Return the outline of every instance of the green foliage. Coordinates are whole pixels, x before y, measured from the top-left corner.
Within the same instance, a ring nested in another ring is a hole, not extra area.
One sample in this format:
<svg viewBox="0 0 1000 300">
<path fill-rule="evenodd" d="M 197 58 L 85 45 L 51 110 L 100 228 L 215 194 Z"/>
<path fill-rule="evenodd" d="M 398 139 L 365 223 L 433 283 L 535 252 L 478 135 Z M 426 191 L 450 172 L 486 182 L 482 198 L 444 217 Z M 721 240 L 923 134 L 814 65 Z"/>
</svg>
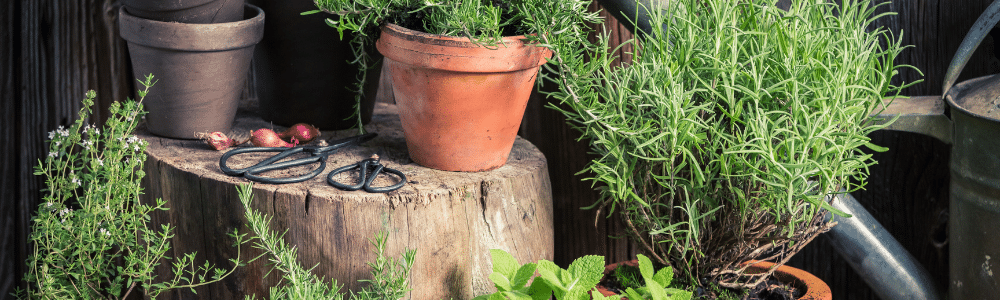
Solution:
<svg viewBox="0 0 1000 300">
<path fill-rule="evenodd" d="M 345 294 L 340 292 L 341 286 L 334 280 L 329 283 L 313 274 L 310 269 L 306 269 L 298 261 L 296 248 L 287 246 L 282 235 L 277 234 L 269 229 L 271 217 L 262 214 L 252 208 L 253 194 L 252 184 L 238 185 L 239 197 L 244 207 L 248 226 L 255 234 L 249 239 L 254 241 L 253 247 L 264 251 L 274 270 L 282 272 L 282 281 L 276 286 L 270 289 L 269 299 L 309 300 L 320 299 L 344 299 Z M 351 293 L 350 299 L 359 300 L 371 300 L 401 299 L 409 289 L 408 284 L 409 275 L 415 258 L 415 250 L 406 250 L 398 260 L 385 255 L 388 231 L 379 231 L 370 242 L 375 247 L 376 261 L 367 263 L 372 269 L 371 273 L 372 279 L 359 280 L 370 284 L 358 293 Z M 255 299 L 252 294 L 246 299 Z"/>
<path fill-rule="evenodd" d="M 587 34 L 580 34 L 581 20 L 588 20 L 595 23 L 598 19 L 596 13 L 586 13 L 586 7 L 591 2 L 579 0 L 314 0 L 318 9 L 303 14 L 323 12 L 336 16 L 325 20 L 327 24 L 336 28 L 343 40 L 345 32 L 352 34 L 351 43 L 355 58 L 352 63 L 358 65 L 360 70 L 354 90 L 359 104 L 362 96 L 366 72 L 376 64 L 371 52 L 380 33 L 378 28 L 390 22 L 413 30 L 442 35 L 465 37 L 472 42 L 485 47 L 500 47 L 501 37 L 537 33 L 539 29 L 560 35 L 560 43 L 586 48 Z M 360 117 L 360 106 L 356 105 L 356 113 Z M 360 118 L 356 118 L 358 127 L 361 128 Z M 535 26 L 544 23 L 545 26 Z"/>
<path fill-rule="evenodd" d="M 493 266 L 493 272 L 489 277 L 497 289 L 497 293 L 478 296 L 473 300 L 538 300 L 549 299 L 554 295 L 557 300 L 621 299 L 621 295 L 606 297 L 596 291 L 596 287 L 602 278 L 605 264 L 602 256 L 591 255 L 578 258 L 571 263 L 568 269 L 563 269 L 552 262 L 547 260 L 520 265 L 512 255 L 500 249 L 491 249 L 491 255 Z M 630 288 L 627 290 L 629 299 L 678 300 L 691 298 L 691 292 L 668 287 L 672 279 L 672 270 L 668 266 L 653 274 L 651 260 L 639 254 L 640 268 L 645 282 L 638 290 Z M 540 275 L 533 280 L 531 278 L 536 271 Z"/>
<path fill-rule="evenodd" d="M 141 103 L 150 87 L 155 83 L 149 74 L 141 84 L 146 88 L 138 92 L 139 100 L 111 104 L 111 115 L 103 129 L 86 123 L 97 93 L 90 91 L 86 94 L 78 120 L 68 128 L 60 127 L 48 135 L 49 153 L 35 168 L 35 175 L 45 176 L 44 203 L 40 204 L 33 218 L 29 238 L 33 249 L 27 260 L 27 272 L 24 277 L 29 288 L 15 292 L 18 299 L 123 299 L 133 292 L 144 293 L 153 300 L 162 292 L 173 289 L 191 288 L 218 281 L 232 273 L 241 263 L 239 257 L 230 260 L 233 270 L 217 269 L 207 262 L 201 265 L 195 264 L 195 253 L 188 253 L 173 261 L 173 278 L 155 278 L 154 269 L 170 257 L 165 254 L 170 250 L 173 227 L 165 224 L 157 230 L 149 226 L 150 214 L 156 211 L 165 211 L 163 200 L 157 199 L 155 207 L 140 202 L 142 170 L 147 142 L 132 134 L 145 114 Z M 243 243 L 242 236 L 233 232 L 237 247 Z"/>
<path fill-rule="evenodd" d="M 554 51 L 546 81 L 561 88 L 547 95 L 560 101 L 551 107 L 562 112 L 589 143 L 596 157 L 585 170 L 604 197 L 594 207 L 622 213 L 632 238 L 661 263 L 672 265 L 692 283 L 706 277 L 726 287 L 746 286 L 759 279 L 742 276 L 741 262 L 754 258 L 783 261 L 830 225 L 822 222 L 826 209 L 840 215 L 825 200 L 842 188 L 849 192 L 862 188 L 873 160 L 861 148 L 881 149 L 871 144 L 866 134 L 883 127 L 867 118 L 882 108 L 882 98 L 895 96 L 903 86 L 890 83 L 900 66 L 893 61 L 904 48 L 888 31 L 873 26 L 875 6 L 869 1 L 844 0 L 841 5 L 822 1 L 794 1 L 787 12 L 775 7 L 776 0 L 667 0 L 651 12 L 654 31 L 631 44 L 636 50 L 631 61 L 620 67 L 611 67 L 616 57 L 607 50 L 593 52 L 562 42 L 565 36 L 543 30 L 550 24 L 527 22 L 540 33 L 536 40 Z M 604 35 L 596 49 L 608 49 L 608 38 Z"/>
<path fill-rule="evenodd" d="M 692 292 L 669 287 L 673 279 L 673 269 L 670 267 L 665 267 L 654 273 L 654 269 L 651 260 L 645 256 L 641 254 L 637 255 L 640 273 L 644 281 L 644 286 L 637 288 L 630 287 L 626 289 L 625 294 L 629 299 L 676 300 L 687 300 L 692 298 Z"/>
</svg>

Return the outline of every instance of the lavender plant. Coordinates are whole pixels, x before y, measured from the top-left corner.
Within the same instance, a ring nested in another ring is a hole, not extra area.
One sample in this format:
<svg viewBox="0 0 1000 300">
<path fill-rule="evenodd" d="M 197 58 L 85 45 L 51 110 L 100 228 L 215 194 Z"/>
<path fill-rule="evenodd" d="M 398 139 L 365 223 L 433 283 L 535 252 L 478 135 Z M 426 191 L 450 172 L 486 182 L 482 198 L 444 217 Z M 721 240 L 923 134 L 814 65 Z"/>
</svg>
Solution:
<svg viewBox="0 0 1000 300">
<path fill-rule="evenodd" d="M 597 52 L 590 52 L 562 43 L 560 34 L 542 30 L 550 26 L 542 14 L 530 26 L 539 30 L 538 43 L 554 50 L 548 80 L 561 88 L 548 95 L 559 100 L 558 109 L 581 134 L 597 157 L 584 170 L 603 196 L 593 207 L 621 214 L 631 236 L 655 261 L 673 266 L 686 281 L 702 286 L 753 287 L 768 276 L 745 273 L 749 259 L 773 260 L 781 265 L 819 234 L 834 225 L 823 218 L 827 212 L 847 216 L 829 206 L 830 195 L 862 188 L 873 160 L 861 149 L 884 150 L 870 143 L 867 134 L 885 126 L 868 118 L 882 108 L 883 98 L 896 96 L 906 85 L 891 82 L 901 66 L 893 61 L 905 47 L 885 29 L 873 27 L 876 6 L 867 0 L 821 1 L 793 0 L 789 11 L 776 8 L 776 0 L 653 0 L 652 32 L 638 35 L 632 61 L 619 68 L 610 66 L 615 57 L 608 52 L 608 37 L 601 38 Z"/>
<path fill-rule="evenodd" d="M 145 175 L 142 169 L 146 156 L 143 152 L 148 143 L 132 134 L 144 116 L 142 101 L 153 84 L 153 75 L 139 81 L 144 88 L 138 92 L 139 100 L 111 104 L 111 116 L 103 128 L 86 123 L 97 94 L 93 91 L 87 91 L 77 121 L 69 127 L 62 126 L 48 134 L 49 153 L 35 168 L 35 175 L 45 176 L 44 197 L 34 216 L 29 238 L 33 250 L 27 261 L 27 272 L 23 279 L 29 283 L 27 289 L 15 291 L 15 295 L 20 299 L 124 299 L 133 293 L 143 293 L 152 299 L 167 290 L 195 287 L 219 281 L 233 272 L 241 263 L 239 257 L 230 260 L 234 268 L 227 270 L 213 267 L 210 263 L 195 264 L 195 252 L 174 258 L 167 256 L 174 228 L 168 224 L 156 229 L 149 224 L 151 213 L 166 210 L 163 199 L 157 199 L 155 205 L 142 203 L 140 181 Z M 157 279 L 155 268 L 172 259 L 173 277 Z M 234 230 L 235 246 L 239 247 L 245 240 Z"/>
</svg>

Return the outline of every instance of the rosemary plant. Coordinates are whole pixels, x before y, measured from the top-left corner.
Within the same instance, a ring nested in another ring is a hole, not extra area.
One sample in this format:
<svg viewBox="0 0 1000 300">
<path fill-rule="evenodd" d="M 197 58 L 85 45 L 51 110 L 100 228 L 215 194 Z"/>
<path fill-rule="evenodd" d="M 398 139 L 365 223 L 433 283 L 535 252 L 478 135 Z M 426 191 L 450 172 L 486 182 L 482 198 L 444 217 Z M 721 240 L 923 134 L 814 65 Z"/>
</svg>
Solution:
<svg viewBox="0 0 1000 300">
<path fill-rule="evenodd" d="M 547 95 L 562 103 L 552 108 L 562 111 L 597 156 L 585 169 L 603 196 L 593 207 L 622 214 L 631 237 L 657 261 L 674 266 L 689 283 L 705 286 L 715 282 L 724 287 L 751 287 L 765 278 L 744 274 L 747 259 L 775 260 L 780 265 L 820 233 L 835 225 L 824 220 L 827 211 L 842 215 L 828 204 L 831 194 L 862 188 L 873 160 L 861 148 L 884 152 L 884 148 L 871 144 L 867 134 L 882 127 L 868 117 L 882 108 L 882 99 L 895 96 L 906 86 L 890 82 L 899 68 L 911 67 L 893 64 L 896 57 L 905 47 L 886 30 L 873 28 L 875 6 L 868 0 L 843 0 L 841 5 L 824 1 L 794 1 L 787 12 L 775 7 L 776 0 L 678 0 L 663 2 L 663 10 L 651 11 L 653 31 L 637 40 L 632 61 L 619 68 L 611 68 L 612 55 L 602 50 L 590 57 L 583 50 L 561 43 L 562 35 L 542 30 L 548 24 L 535 22 L 539 42 L 554 51 L 548 80 L 561 88 Z M 603 37 L 599 49 L 607 49 L 608 38 Z"/>
<path fill-rule="evenodd" d="M 560 42 L 586 49 L 587 36 L 579 34 L 577 25 L 581 20 L 598 21 L 596 13 L 587 13 L 586 8 L 590 1 L 563 0 L 351 0 L 314 0 L 318 9 L 303 14 L 323 12 L 336 15 L 326 20 L 327 24 L 338 29 L 342 39 L 345 32 L 353 33 L 351 43 L 355 59 L 351 62 L 360 68 L 354 90 L 358 104 L 361 100 L 366 73 L 376 63 L 371 50 L 380 33 L 379 27 L 388 23 L 392 23 L 414 30 L 435 34 L 469 38 L 471 42 L 487 47 L 497 47 L 503 36 L 524 35 L 538 33 L 540 29 L 561 36 Z M 360 106 L 356 104 L 356 115 L 360 116 Z M 534 26 L 544 22 L 545 27 Z M 356 118 L 361 129 L 360 118 Z"/>
<path fill-rule="evenodd" d="M 249 239 L 254 241 L 253 247 L 264 251 L 263 256 L 267 256 L 274 270 L 281 271 L 283 277 L 278 286 L 270 288 L 269 299 L 311 300 L 328 299 L 344 299 L 345 294 L 340 292 L 341 286 L 334 280 L 328 283 L 311 273 L 311 269 L 306 269 L 298 262 L 296 249 L 287 245 L 279 234 L 269 230 L 271 218 L 254 210 L 251 205 L 253 199 L 252 184 L 238 185 L 239 197 L 244 206 L 247 225 L 254 233 Z M 370 243 L 375 247 L 376 261 L 369 263 L 372 279 L 359 280 L 369 285 L 356 293 L 351 293 L 351 300 L 377 300 L 402 299 L 408 290 L 409 275 L 415 258 L 415 250 L 405 250 L 400 259 L 395 259 L 386 255 L 388 231 L 379 231 Z M 246 297 L 247 300 L 256 298 L 252 295 Z"/>
<path fill-rule="evenodd" d="M 229 270 L 215 268 L 207 262 L 201 266 L 194 262 L 195 252 L 175 258 L 168 257 L 173 226 L 165 225 L 157 231 L 148 224 L 152 212 L 166 209 L 160 198 L 154 206 L 139 202 L 141 192 L 140 181 L 145 175 L 142 170 L 147 142 L 131 134 L 145 114 L 141 101 L 154 82 L 150 74 L 141 83 L 144 88 L 138 92 L 139 100 L 111 104 L 111 115 L 103 129 L 86 123 L 97 93 L 89 90 L 83 101 L 83 106 L 75 123 L 67 128 L 61 127 L 48 134 L 49 154 L 35 169 L 35 174 L 45 176 L 46 187 L 43 201 L 34 216 L 29 240 L 32 244 L 32 252 L 27 261 L 27 272 L 24 277 L 29 287 L 14 294 L 21 299 L 123 299 L 134 293 L 143 293 L 154 300 L 161 292 L 173 289 L 191 288 L 219 281 L 233 272 L 241 263 L 239 257 L 230 260 L 234 268 Z M 173 278 L 157 278 L 154 272 L 158 264 L 173 259 Z M 243 237 L 233 232 L 237 248 L 244 242 Z"/>
</svg>

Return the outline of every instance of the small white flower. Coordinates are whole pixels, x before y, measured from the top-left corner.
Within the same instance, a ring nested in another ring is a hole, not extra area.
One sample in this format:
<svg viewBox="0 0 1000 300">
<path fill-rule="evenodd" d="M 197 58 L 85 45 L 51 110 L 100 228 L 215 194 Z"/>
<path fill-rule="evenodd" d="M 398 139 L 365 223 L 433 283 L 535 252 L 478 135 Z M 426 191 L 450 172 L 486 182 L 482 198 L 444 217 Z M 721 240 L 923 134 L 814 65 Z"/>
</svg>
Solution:
<svg viewBox="0 0 1000 300">
<path fill-rule="evenodd" d="M 110 236 L 110 232 L 109 232 L 103 228 L 101 228 L 100 227 L 99 232 L 105 235 L 106 236 Z"/>
<path fill-rule="evenodd" d="M 46 202 L 46 207 L 50 207 L 54 204 L 52 202 Z"/>
<path fill-rule="evenodd" d="M 69 208 L 65 208 L 59 211 L 59 213 L 60 217 L 64 217 L 67 214 L 71 213 L 72 210 L 68 209 Z"/>
<path fill-rule="evenodd" d="M 56 131 L 52 131 L 48 132 L 48 139 L 50 140 L 54 139 L 55 135 L 56 135 Z"/>
<path fill-rule="evenodd" d="M 54 145 L 55 147 L 59 147 L 61 144 L 61 142 L 60 141 L 56 141 Z"/>
<path fill-rule="evenodd" d="M 98 166 L 103 166 L 103 160 L 99 158 L 97 159 L 96 160 L 96 164 L 97 162 Z"/>
<path fill-rule="evenodd" d="M 137 151 L 141 150 L 140 149 L 140 145 L 139 144 L 135 144 L 134 146 L 134 150 Z"/>
<path fill-rule="evenodd" d="M 54 157 L 52 158 L 58 157 L 58 153 L 54 151 L 50 151 L 48 155 L 50 157 Z"/>
<path fill-rule="evenodd" d="M 63 126 L 59 126 L 57 130 L 57 131 L 60 135 L 64 137 L 68 137 L 69 135 L 69 131 L 65 129 L 64 128 Z"/>
<path fill-rule="evenodd" d="M 92 130 L 94 135 L 100 134 L 100 130 L 96 127 L 93 127 Z"/>
</svg>

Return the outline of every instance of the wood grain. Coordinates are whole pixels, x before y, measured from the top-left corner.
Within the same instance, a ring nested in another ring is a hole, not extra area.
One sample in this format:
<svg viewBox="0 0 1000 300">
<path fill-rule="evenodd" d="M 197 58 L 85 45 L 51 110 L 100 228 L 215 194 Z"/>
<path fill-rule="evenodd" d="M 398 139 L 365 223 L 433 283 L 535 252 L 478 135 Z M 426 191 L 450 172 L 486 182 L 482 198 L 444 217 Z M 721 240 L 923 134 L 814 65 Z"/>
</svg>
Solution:
<svg viewBox="0 0 1000 300">
<path fill-rule="evenodd" d="M 380 150 L 383 163 L 406 173 L 408 184 L 401 189 L 385 194 L 340 191 L 326 184 L 326 173 L 302 183 L 282 185 L 255 184 L 255 206 L 273 218 L 272 229 L 278 232 L 286 231 L 285 240 L 298 249 L 299 262 L 323 278 L 336 280 L 348 289 L 358 291 L 360 279 L 370 279 L 368 264 L 375 258 L 369 241 L 378 230 L 390 230 L 388 253 L 396 257 L 407 248 L 417 249 L 410 294 L 413 299 L 468 299 L 495 289 L 487 278 L 492 269 L 488 249 L 505 249 L 523 262 L 553 258 L 553 215 L 551 189 L 545 157 L 532 145 L 519 137 L 506 165 L 494 171 L 471 173 L 437 171 L 414 164 L 408 158 L 394 105 L 379 103 L 374 121 L 365 128 L 380 135 L 363 146 L 344 149 L 328 159 L 328 169 L 353 163 Z M 235 231 L 247 232 L 244 210 L 237 197 L 235 184 L 247 182 L 244 178 L 225 176 L 217 165 L 223 152 L 211 150 L 203 142 L 160 138 L 143 133 L 139 135 L 148 141 L 149 167 L 148 195 L 165 199 L 172 208 L 163 216 L 156 216 L 155 222 L 167 221 L 175 226 L 174 255 L 198 250 L 198 259 L 224 266 L 238 254 L 228 233 Z M 278 273 L 261 280 L 269 270 L 266 265 L 255 262 L 219 284 L 197 291 L 201 299 L 231 299 L 253 294 L 260 296 L 276 283 Z M 241 111 L 232 134 L 271 126 L 246 111 Z M 237 156 L 230 166 L 240 167 L 266 157 Z M 342 138 L 355 133 L 350 131 L 323 132 L 328 139 Z M 257 250 L 243 248 L 242 260 L 260 254 Z M 182 291 L 169 298 L 194 299 L 194 295 Z"/>
</svg>

